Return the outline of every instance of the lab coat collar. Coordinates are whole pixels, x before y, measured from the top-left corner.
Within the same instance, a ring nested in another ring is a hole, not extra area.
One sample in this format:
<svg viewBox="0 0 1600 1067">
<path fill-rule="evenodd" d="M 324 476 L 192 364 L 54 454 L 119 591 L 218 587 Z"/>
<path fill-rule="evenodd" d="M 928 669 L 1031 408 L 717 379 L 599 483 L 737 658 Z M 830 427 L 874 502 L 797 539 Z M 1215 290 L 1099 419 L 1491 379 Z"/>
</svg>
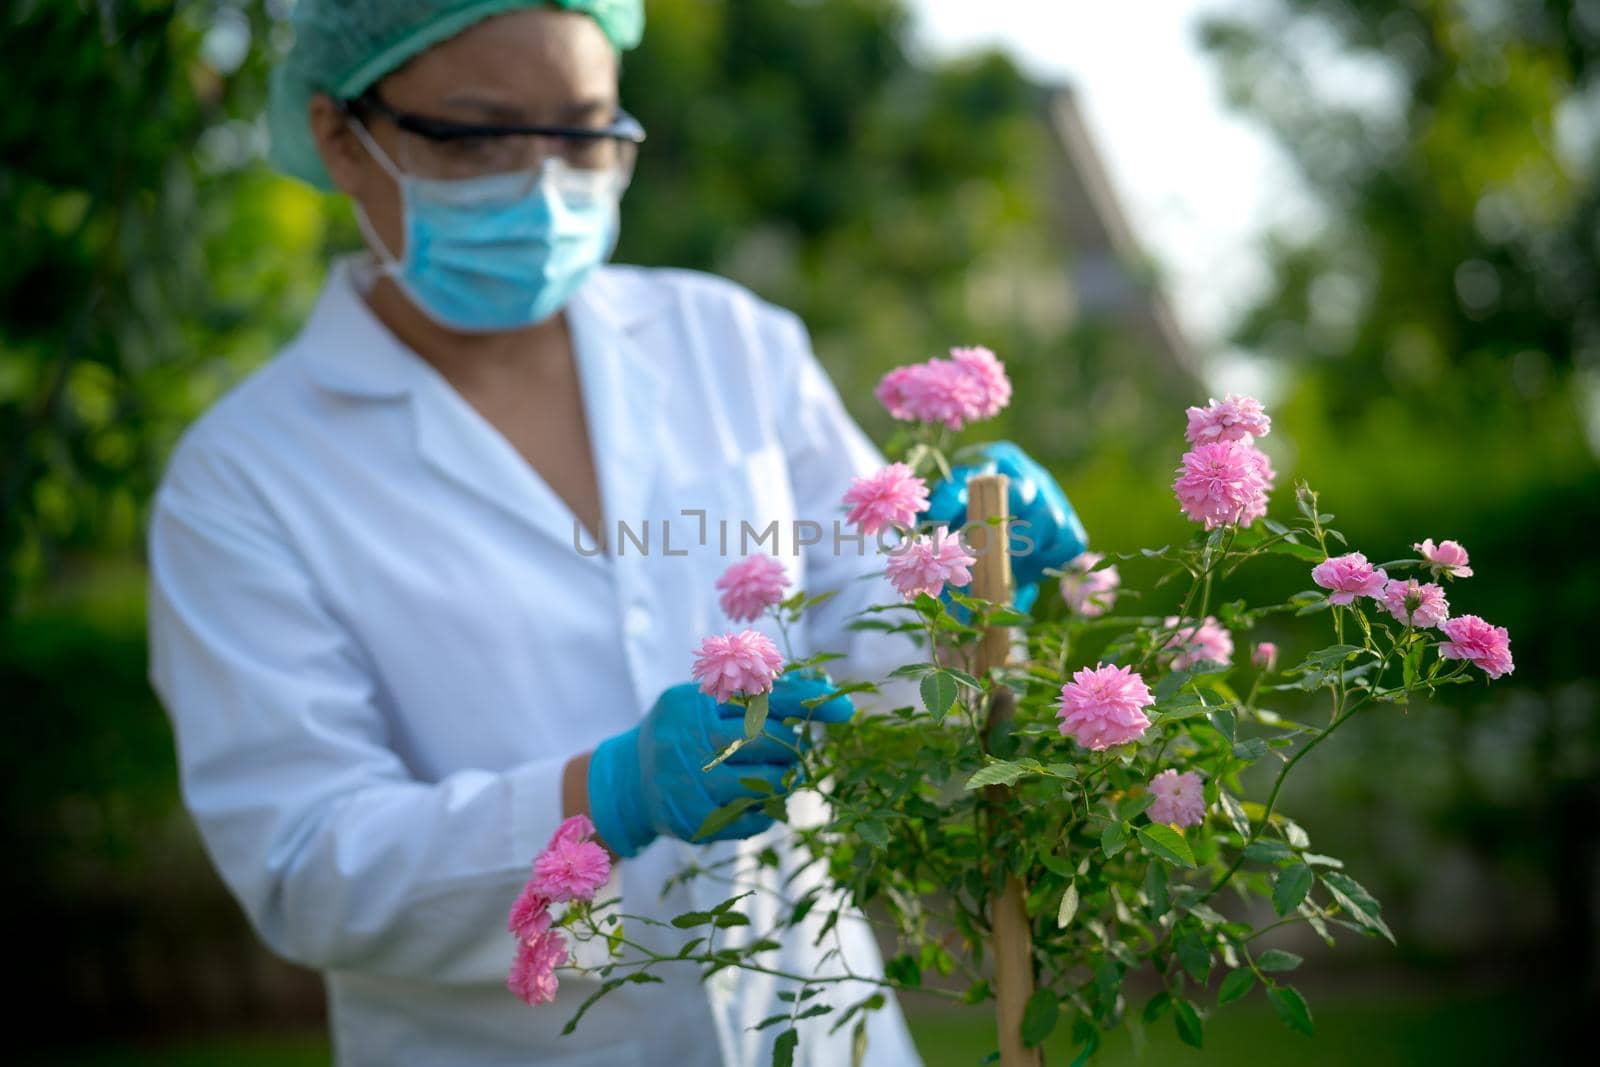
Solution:
<svg viewBox="0 0 1600 1067">
<path fill-rule="evenodd" d="M 373 314 L 361 295 L 370 269 L 358 255 L 335 259 L 323 292 L 302 336 L 302 355 L 313 378 L 325 388 L 348 395 L 378 399 L 410 396 L 418 453 L 439 472 L 563 544 L 572 545 L 576 534 L 573 514 L 523 457 L 429 364 L 397 340 Z M 634 335 L 665 306 L 659 288 L 645 284 L 631 271 L 600 270 L 583 286 L 567 308 L 602 504 L 602 537 L 622 520 L 636 526 L 647 514 L 656 466 L 662 373 Z M 574 548 L 574 559 L 597 561 L 601 556 L 581 556 Z M 581 543 L 591 551 L 595 541 L 586 535 Z"/>
<path fill-rule="evenodd" d="M 398 399 L 437 372 L 423 359 L 400 342 L 375 315 L 361 294 L 376 280 L 375 265 L 366 253 L 351 253 L 334 258 L 320 296 L 295 345 L 310 375 L 324 388 L 346 395 Z M 568 309 L 588 313 L 600 327 L 627 333 L 646 323 L 664 308 L 658 289 L 632 281 L 627 272 L 603 267 L 580 289 Z"/>
</svg>

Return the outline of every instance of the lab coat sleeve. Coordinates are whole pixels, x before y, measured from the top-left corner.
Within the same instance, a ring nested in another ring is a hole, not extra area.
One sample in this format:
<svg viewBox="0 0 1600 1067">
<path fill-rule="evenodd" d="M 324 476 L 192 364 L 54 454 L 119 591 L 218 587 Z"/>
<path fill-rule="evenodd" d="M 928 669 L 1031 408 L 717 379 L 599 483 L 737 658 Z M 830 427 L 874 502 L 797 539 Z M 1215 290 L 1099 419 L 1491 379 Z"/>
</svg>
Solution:
<svg viewBox="0 0 1600 1067">
<path fill-rule="evenodd" d="M 926 660 L 927 656 L 904 635 L 848 628 L 868 606 L 900 602 L 901 598 L 882 574 L 888 557 L 880 554 L 876 537 L 866 536 L 863 543 L 834 536 L 837 528 L 848 538 L 860 531 L 844 522 L 843 496 L 855 478 L 879 470 L 887 461 L 846 410 L 837 390 L 815 356 L 803 323 L 789 311 L 774 311 L 771 326 L 781 385 L 776 405 L 799 518 L 820 524 L 820 542 L 806 550 L 804 583 L 808 593 L 836 592 L 832 599 L 808 611 L 805 622 L 810 648 L 843 653 L 847 657 L 828 666 L 835 678 L 873 681 L 881 687 L 880 699 L 859 701 L 868 706 L 890 707 L 916 701 L 914 684 L 888 681 L 889 672 L 902 665 Z"/>
<path fill-rule="evenodd" d="M 436 781 L 416 780 L 389 744 L 377 686 L 356 641 L 320 600 L 317 587 L 265 509 L 199 499 L 164 485 L 157 497 L 148 532 L 150 677 L 175 727 L 183 798 L 221 875 L 266 943 L 282 956 L 306 966 L 453 983 L 503 980 L 513 947 L 504 920 L 533 858 L 560 821 L 562 758 L 542 759 L 502 771 L 463 770 Z"/>
</svg>

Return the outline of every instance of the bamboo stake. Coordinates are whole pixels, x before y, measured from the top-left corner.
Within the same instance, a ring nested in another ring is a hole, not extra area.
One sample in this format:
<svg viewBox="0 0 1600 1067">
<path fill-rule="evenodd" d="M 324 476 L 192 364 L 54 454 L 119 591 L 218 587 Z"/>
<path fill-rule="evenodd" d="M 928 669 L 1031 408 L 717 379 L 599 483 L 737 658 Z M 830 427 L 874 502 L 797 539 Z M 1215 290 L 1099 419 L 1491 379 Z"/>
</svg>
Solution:
<svg viewBox="0 0 1600 1067">
<path fill-rule="evenodd" d="M 1031 926 L 1026 913 L 1024 888 L 1019 878 L 1008 876 L 1000 893 L 991 901 L 992 949 L 994 960 L 1001 1067 L 1041 1067 L 1041 1050 L 1025 1048 L 1020 1032 L 1025 1007 L 1034 990 Z M 1008 478 L 1002 474 L 975 476 L 968 481 L 968 539 L 977 557 L 972 588 L 976 597 L 1000 604 L 1011 603 L 1011 579 L 1008 536 Z M 979 643 L 976 666 L 979 677 L 986 677 L 990 668 L 1004 665 L 1010 661 L 1011 628 L 994 625 L 985 631 Z M 1014 695 L 1007 687 L 996 687 L 992 694 L 984 741 L 986 751 L 996 730 L 1014 715 Z M 991 823 L 1004 818 L 1012 803 L 1012 789 L 995 785 L 985 790 Z"/>
</svg>

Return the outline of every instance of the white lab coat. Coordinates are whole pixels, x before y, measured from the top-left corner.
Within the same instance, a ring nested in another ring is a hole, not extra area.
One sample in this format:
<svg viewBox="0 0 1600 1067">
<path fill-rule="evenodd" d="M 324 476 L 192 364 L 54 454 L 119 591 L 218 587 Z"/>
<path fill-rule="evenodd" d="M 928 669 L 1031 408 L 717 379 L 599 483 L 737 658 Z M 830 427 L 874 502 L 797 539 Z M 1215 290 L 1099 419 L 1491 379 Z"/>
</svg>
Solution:
<svg viewBox="0 0 1600 1067">
<path fill-rule="evenodd" d="M 882 464 L 815 360 L 800 321 L 727 282 L 691 272 L 605 267 L 586 284 L 568 309 L 607 525 L 649 531 L 648 554 L 631 538 L 598 556 L 565 507 L 512 446 L 431 367 L 383 328 L 359 295 L 371 277 L 364 258 L 339 259 L 302 334 L 188 429 L 167 466 L 149 524 L 151 679 L 175 726 L 183 795 L 216 866 L 265 942 L 284 957 L 325 972 L 337 1060 L 348 1067 L 415 1065 L 764 1065 L 780 1027 L 749 1028 L 786 1007 L 774 994 L 791 985 L 727 970 L 703 986 L 690 966 L 667 972 L 668 985 L 626 986 L 598 1004 L 569 1038 L 558 1031 L 594 984 L 565 977 L 557 1004 L 530 1009 L 503 986 L 515 944 L 504 928 L 507 910 L 561 816 L 560 773 L 566 760 L 639 721 L 663 689 L 686 680 L 698 639 L 727 629 L 712 582 L 739 553 L 740 520 L 780 523 L 780 558 L 807 591 L 842 590 L 798 635 L 800 648 L 846 651 L 834 677 L 872 677 L 914 656 L 899 640 L 843 628 L 852 610 L 891 598 L 872 545 L 833 544 L 831 525 L 850 479 Z M 726 886 L 661 890 L 683 863 L 778 847 L 786 874 L 793 860 L 782 826 L 747 842 L 698 847 L 662 838 L 613 875 L 629 912 L 663 918 L 722 899 Z M 869 1064 L 919 1063 L 894 1004 L 871 1017 Z M 801 1063 L 847 1065 L 850 1026 L 830 1038 L 827 1015 L 802 1025 Z M 770 959 L 799 974 L 839 973 L 811 942 L 821 910 Z M 857 972 L 881 973 L 881 960 L 864 922 L 843 922 L 837 944 Z M 821 522 L 823 542 L 795 557 L 790 519 Z M 633 929 L 674 948 L 682 938 Z"/>
</svg>

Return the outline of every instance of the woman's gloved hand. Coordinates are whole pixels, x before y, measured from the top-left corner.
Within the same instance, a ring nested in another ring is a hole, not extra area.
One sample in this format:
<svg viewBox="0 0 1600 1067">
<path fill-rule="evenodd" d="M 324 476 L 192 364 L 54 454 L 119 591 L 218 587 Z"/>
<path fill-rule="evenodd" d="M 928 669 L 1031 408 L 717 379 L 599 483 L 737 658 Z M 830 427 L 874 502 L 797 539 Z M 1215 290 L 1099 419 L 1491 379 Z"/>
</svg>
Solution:
<svg viewBox="0 0 1600 1067">
<path fill-rule="evenodd" d="M 783 776 L 798 759 L 795 750 L 805 741 L 799 730 L 780 721 L 793 718 L 832 723 L 848 721 L 855 709 L 848 696 L 841 694 L 813 708 L 801 703 L 833 691 L 827 676 L 784 674 L 773 684 L 765 733 L 707 772 L 701 768 L 731 743 L 743 737 L 744 708 L 716 702 L 689 682 L 664 691 L 642 722 L 598 745 L 590 760 L 587 782 L 591 813 L 598 835 L 618 856 L 631 858 L 661 834 L 689 841 L 712 811 L 738 798 L 764 796 L 740 783 L 740 778 L 760 778 L 779 791 Z M 767 829 L 774 820 L 757 809 L 742 814 L 707 840 L 743 839 Z"/>
<path fill-rule="evenodd" d="M 1087 549 L 1087 534 L 1067 497 L 1052 475 L 1012 442 L 1000 441 L 980 446 L 982 459 L 953 467 L 951 479 L 939 482 L 930 491 L 930 509 L 920 518 L 959 529 L 967 522 L 968 479 L 974 475 L 998 473 L 1008 475 L 1008 511 L 1020 523 L 1013 523 L 1010 540 L 1014 551 L 1011 563 L 1016 592 L 1016 607 L 1026 612 L 1038 596 L 1038 584 L 1046 568 L 1059 568 Z"/>
</svg>

